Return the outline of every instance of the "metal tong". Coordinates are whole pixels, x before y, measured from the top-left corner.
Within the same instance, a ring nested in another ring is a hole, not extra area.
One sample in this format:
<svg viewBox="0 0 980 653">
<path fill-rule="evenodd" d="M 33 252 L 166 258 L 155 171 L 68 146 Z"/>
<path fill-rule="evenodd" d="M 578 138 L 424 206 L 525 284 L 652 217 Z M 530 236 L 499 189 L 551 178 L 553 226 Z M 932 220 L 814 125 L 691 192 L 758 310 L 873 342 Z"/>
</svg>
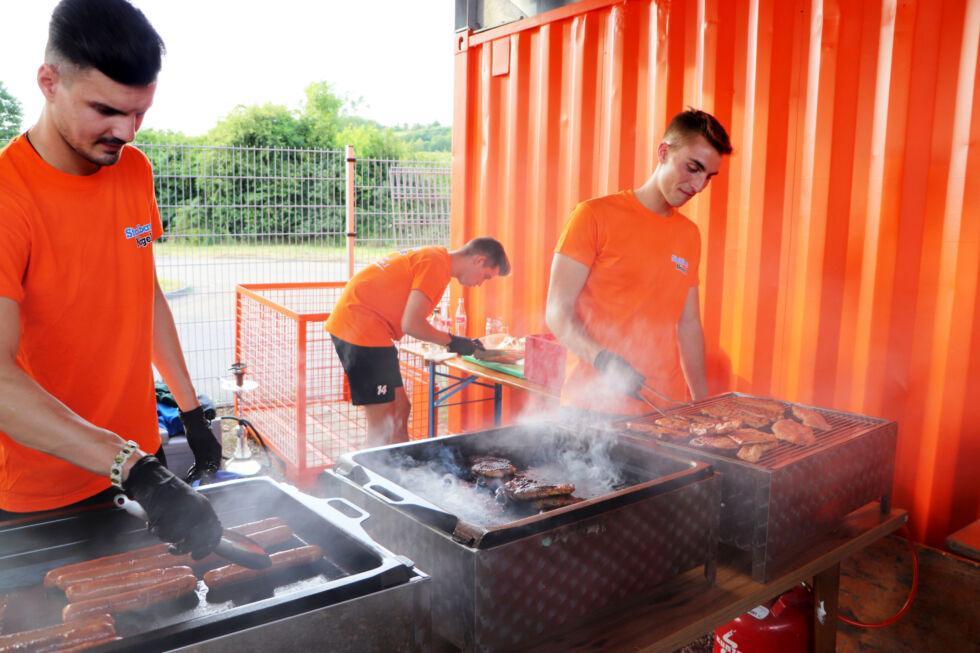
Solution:
<svg viewBox="0 0 980 653">
<path fill-rule="evenodd" d="M 643 391 L 647 392 L 666 402 L 676 404 L 680 406 L 688 406 L 690 403 L 675 400 L 667 396 L 653 388 L 648 384 L 644 382 L 641 386 L 640 390 L 635 393 L 636 397 L 645 403 L 651 408 L 662 416 L 666 417 L 666 413 L 662 410 L 654 403 L 643 394 Z"/>
<path fill-rule="evenodd" d="M 270 567 L 272 563 L 271 559 L 267 552 L 256 542 L 244 535 L 224 528 L 221 539 L 214 549 L 215 554 L 241 566 L 253 569 L 265 569 Z M 119 494 L 113 499 L 116 506 L 147 522 L 147 516 L 143 508 L 137 501 L 133 501 L 123 494 Z"/>
</svg>

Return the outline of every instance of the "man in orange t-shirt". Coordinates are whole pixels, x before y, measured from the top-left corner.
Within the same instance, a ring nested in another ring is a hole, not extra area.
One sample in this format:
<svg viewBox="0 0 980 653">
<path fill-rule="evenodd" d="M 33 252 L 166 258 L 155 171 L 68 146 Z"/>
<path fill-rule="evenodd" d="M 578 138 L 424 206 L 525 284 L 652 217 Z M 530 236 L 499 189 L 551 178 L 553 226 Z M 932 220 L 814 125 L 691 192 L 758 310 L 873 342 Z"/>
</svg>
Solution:
<svg viewBox="0 0 980 653">
<path fill-rule="evenodd" d="M 348 378 L 353 405 L 364 406 L 367 419 L 367 445 L 376 446 L 408 440 L 407 425 L 411 407 L 403 387 L 397 351 L 392 344 L 406 334 L 419 340 L 447 346 L 450 352 L 467 355 L 482 347 L 479 341 L 437 330 L 426 320 L 442 297 L 451 278 L 456 278 L 463 286 L 474 287 L 497 276 L 506 276 L 511 268 L 502 244 L 492 238 L 481 237 L 472 240 L 458 250 L 450 251 L 442 247 L 425 247 L 393 253 L 361 270 L 349 281 L 325 325 L 331 337 Z"/>
<path fill-rule="evenodd" d="M 164 43 L 142 13 L 124 0 L 62 0 L 52 14 L 44 62 L 36 76 L 46 102 L 39 121 L 0 152 L 0 519 L 103 499 L 123 490 L 142 505 L 151 531 L 179 551 L 204 556 L 220 541 L 221 525 L 209 502 L 149 454 L 159 449 L 151 362 L 156 365 L 187 416 L 200 414 L 191 429 L 206 425 L 182 356 L 173 319 L 155 275 L 151 242 L 162 234 L 149 161 L 130 145 L 153 98 Z"/>
<path fill-rule="evenodd" d="M 703 336 L 699 313 L 698 280 L 700 236 L 696 225 L 676 210 L 704 188 L 719 169 L 722 156 L 731 152 L 728 134 L 711 114 L 691 109 L 674 116 L 658 148 L 658 167 L 641 187 L 582 202 L 573 211 L 555 247 L 545 317 L 552 332 L 576 357 L 562 391 L 563 404 L 599 413 L 626 415 L 650 411 L 640 397 L 662 402 L 643 385 L 672 400 L 700 399 L 707 395 Z"/>
</svg>

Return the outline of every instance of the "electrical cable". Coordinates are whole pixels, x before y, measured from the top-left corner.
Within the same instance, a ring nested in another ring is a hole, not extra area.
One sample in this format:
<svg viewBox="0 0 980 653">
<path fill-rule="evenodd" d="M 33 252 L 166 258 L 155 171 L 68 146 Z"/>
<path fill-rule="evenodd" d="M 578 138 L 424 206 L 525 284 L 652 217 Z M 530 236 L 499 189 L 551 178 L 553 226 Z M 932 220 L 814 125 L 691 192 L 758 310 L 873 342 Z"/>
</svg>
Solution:
<svg viewBox="0 0 980 653">
<path fill-rule="evenodd" d="M 906 541 L 912 556 L 912 580 L 910 589 L 905 602 L 899 610 L 892 616 L 882 621 L 874 623 L 867 623 L 850 619 L 838 613 L 839 620 L 850 625 L 862 628 L 870 629 L 883 628 L 892 625 L 900 620 L 904 616 L 911 606 L 917 592 L 919 577 L 919 564 L 917 552 L 909 530 L 906 523 L 903 528 Z"/>
</svg>

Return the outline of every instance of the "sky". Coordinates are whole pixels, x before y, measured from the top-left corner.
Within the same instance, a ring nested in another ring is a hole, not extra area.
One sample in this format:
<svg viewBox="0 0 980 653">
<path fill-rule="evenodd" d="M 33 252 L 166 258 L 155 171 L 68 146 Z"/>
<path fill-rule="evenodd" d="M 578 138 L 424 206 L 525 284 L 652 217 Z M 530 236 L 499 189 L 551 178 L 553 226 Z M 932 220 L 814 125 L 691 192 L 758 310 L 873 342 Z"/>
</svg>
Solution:
<svg viewBox="0 0 980 653">
<path fill-rule="evenodd" d="M 167 48 L 153 106 L 145 117 L 144 128 L 177 130 L 189 135 L 202 135 L 236 106 L 271 103 L 300 108 L 305 87 L 313 81 L 329 81 L 340 95 L 361 100 L 356 113 L 385 125 L 438 122 L 450 126 L 452 109 L 454 4 L 449 0 L 394 0 L 346 1 L 277 0 L 270 2 L 219 0 L 130 0 L 145 13 L 164 40 Z M 58 0 L 0 0 L 5 25 L 0 40 L 0 80 L 22 104 L 24 130 L 35 122 L 44 104 L 36 83 L 36 71 L 42 61 L 49 17 Z"/>
</svg>

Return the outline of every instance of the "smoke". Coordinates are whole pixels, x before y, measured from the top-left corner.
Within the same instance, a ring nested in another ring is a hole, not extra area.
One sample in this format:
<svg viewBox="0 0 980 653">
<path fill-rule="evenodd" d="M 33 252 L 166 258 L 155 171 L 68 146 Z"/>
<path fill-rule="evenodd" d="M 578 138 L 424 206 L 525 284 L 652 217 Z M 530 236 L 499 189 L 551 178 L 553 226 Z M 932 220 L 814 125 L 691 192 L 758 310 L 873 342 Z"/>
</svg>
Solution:
<svg viewBox="0 0 980 653">
<path fill-rule="evenodd" d="M 383 458 L 358 460 L 364 465 L 421 498 L 464 521 L 488 527 L 502 525 L 534 514 L 528 503 L 502 501 L 495 491 L 503 481 L 479 477 L 470 472 L 471 458 L 478 455 L 491 455 L 506 458 L 523 474 L 543 484 L 574 484 L 574 496 L 584 499 L 600 497 L 637 481 L 625 470 L 622 462 L 616 462 L 615 439 L 592 429 L 582 432 L 553 424 L 533 423 L 509 428 L 468 435 L 455 440 L 412 445 L 405 450 L 398 449 L 384 452 Z"/>
</svg>

